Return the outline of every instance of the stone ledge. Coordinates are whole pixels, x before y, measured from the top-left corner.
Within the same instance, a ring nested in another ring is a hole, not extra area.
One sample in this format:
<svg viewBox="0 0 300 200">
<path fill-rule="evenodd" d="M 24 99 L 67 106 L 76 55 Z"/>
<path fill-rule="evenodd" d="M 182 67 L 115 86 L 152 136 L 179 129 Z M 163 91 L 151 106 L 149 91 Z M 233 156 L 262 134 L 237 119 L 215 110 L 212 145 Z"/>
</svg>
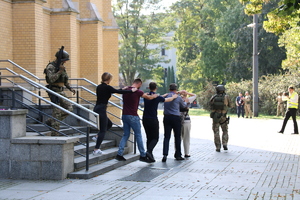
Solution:
<svg viewBox="0 0 300 200">
<path fill-rule="evenodd" d="M 38 136 L 28 136 L 24 137 L 14 138 L 11 140 L 11 143 L 16 144 L 57 144 L 55 145 L 60 144 L 74 143 L 80 140 L 78 139 L 80 138 L 72 137 L 64 137 Z"/>
<path fill-rule="evenodd" d="M 16 110 L 0 110 L 0 116 L 5 116 L 20 115 L 27 114 L 28 112 L 28 110 L 26 109 L 18 109 Z"/>
</svg>

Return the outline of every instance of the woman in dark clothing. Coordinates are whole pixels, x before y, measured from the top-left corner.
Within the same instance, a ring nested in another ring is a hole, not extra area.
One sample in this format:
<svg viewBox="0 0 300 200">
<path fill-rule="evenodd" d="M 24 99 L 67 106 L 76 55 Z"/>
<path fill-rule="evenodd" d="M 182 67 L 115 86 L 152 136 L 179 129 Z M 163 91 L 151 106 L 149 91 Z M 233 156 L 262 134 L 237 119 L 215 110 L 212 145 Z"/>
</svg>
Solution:
<svg viewBox="0 0 300 200">
<path fill-rule="evenodd" d="M 97 98 L 96 106 L 94 108 L 94 112 L 98 113 L 99 115 L 100 126 L 100 130 L 97 135 L 97 140 L 95 148 L 93 152 L 94 155 L 101 155 L 102 151 L 100 150 L 100 146 L 104 138 L 106 131 L 112 127 L 112 123 L 110 119 L 107 116 L 106 109 L 107 111 L 107 105 L 108 101 L 111 96 L 112 93 L 117 93 L 121 94 L 134 92 L 138 89 L 136 88 L 132 88 L 132 90 L 124 90 L 120 89 L 118 90 L 109 85 L 113 77 L 111 73 L 107 72 L 103 73 L 101 78 L 102 80 L 100 85 L 98 85 L 96 90 Z"/>
</svg>

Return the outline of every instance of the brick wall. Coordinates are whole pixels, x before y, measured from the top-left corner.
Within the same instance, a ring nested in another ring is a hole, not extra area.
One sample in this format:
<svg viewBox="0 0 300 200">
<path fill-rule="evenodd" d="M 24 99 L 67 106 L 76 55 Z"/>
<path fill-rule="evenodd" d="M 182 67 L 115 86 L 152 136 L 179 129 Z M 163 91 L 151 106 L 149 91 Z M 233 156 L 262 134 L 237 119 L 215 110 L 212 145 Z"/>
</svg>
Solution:
<svg viewBox="0 0 300 200">
<path fill-rule="evenodd" d="M 49 61 L 55 60 L 55 54 L 62 45 L 70 55 L 70 60 L 66 64 L 66 69 L 70 78 L 86 78 L 98 85 L 101 81 L 101 76 L 103 72 L 107 71 L 115 75 L 111 86 L 118 86 L 118 76 L 119 72 L 118 67 L 118 28 L 114 27 L 111 11 L 111 0 L 78 0 L 68 1 L 75 5 L 68 8 L 68 4 L 66 0 L 34 0 L 14 0 L 13 3 L 8 0 L 0 0 L 0 23 L 1 27 L 0 32 L 1 42 L 0 55 L 0 59 L 9 59 L 40 78 L 45 78 L 43 71 Z M 105 21 L 96 20 L 92 17 L 89 3 L 93 3 L 97 8 L 101 17 Z M 83 97 L 95 102 L 95 97 L 91 95 L 82 93 Z M 1 63 L 1 66 L 13 68 L 10 64 Z M 12 69 L 21 74 L 25 74 L 17 69 Z M 119 115 L 120 111 L 114 111 L 115 114 Z M 71 84 L 76 84 L 76 81 L 71 81 Z"/>
</svg>

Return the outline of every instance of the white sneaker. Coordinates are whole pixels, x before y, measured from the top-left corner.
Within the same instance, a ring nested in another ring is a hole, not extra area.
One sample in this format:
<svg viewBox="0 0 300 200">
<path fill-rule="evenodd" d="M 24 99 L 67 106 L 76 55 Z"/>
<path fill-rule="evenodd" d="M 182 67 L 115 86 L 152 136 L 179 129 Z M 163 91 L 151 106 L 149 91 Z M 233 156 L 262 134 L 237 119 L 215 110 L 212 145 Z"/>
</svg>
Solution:
<svg viewBox="0 0 300 200">
<path fill-rule="evenodd" d="M 97 142 L 97 137 L 94 136 L 92 139 L 93 141 Z"/>
<path fill-rule="evenodd" d="M 99 156 L 103 154 L 103 153 L 99 148 L 98 150 L 95 151 L 94 149 L 93 154 L 95 156 Z"/>
</svg>

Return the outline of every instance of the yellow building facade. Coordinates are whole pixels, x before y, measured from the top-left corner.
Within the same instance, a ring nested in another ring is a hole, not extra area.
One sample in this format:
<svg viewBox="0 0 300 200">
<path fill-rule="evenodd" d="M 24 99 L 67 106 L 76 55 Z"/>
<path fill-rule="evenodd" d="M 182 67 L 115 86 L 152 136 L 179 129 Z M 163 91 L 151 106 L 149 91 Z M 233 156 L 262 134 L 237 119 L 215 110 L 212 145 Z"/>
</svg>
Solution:
<svg viewBox="0 0 300 200">
<path fill-rule="evenodd" d="M 0 56 L 0 60 L 5 60 L 9 59 L 26 69 L 40 78 L 44 78 L 43 71 L 48 62 L 55 59 L 55 54 L 61 46 L 64 46 L 66 51 L 70 54 L 70 60 L 66 65 L 68 73 L 71 78 L 86 78 L 98 84 L 101 80 L 101 73 L 108 71 L 117 77 L 119 72 L 118 67 L 118 27 L 113 17 L 111 6 L 111 0 L 35 0 L 0 0 L 0 35 L 1 41 Z M 113 87 L 118 85 L 118 78 L 115 78 L 112 83 Z"/>
<path fill-rule="evenodd" d="M 103 72 L 109 72 L 115 76 L 110 85 L 117 87 L 119 85 L 118 36 L 118 27 L 114 19 L 111 7 L 111 0 L 0 0 L 0 35 L 1 41 L 0 56 L 0 60 L 11 60 L 28 71 L 40 78 L 46 77 L 43 73 L 44 69 L 49 62 L 55 60 L 55 54 L 62 45 L 70 56 L 70 60 L 66 64 L 66 69 L 70 78 L 85 78 L 97 84 L 101 83 L 101 76 Z M 2 62 L 0 66 L 11 68 L 14 66 Z M 93 95 L 91 101 L 97 101 Z M 14 71 L 19 72 L 18 68 L 13 68 Z M 71 81 L 72 85 L 76 84 L 76 81 Z M 88 97 L 88 94 L 80 94 Z M 121 111 L 116 111 L 112 113 L 118 113 Z"/>
</svg>

